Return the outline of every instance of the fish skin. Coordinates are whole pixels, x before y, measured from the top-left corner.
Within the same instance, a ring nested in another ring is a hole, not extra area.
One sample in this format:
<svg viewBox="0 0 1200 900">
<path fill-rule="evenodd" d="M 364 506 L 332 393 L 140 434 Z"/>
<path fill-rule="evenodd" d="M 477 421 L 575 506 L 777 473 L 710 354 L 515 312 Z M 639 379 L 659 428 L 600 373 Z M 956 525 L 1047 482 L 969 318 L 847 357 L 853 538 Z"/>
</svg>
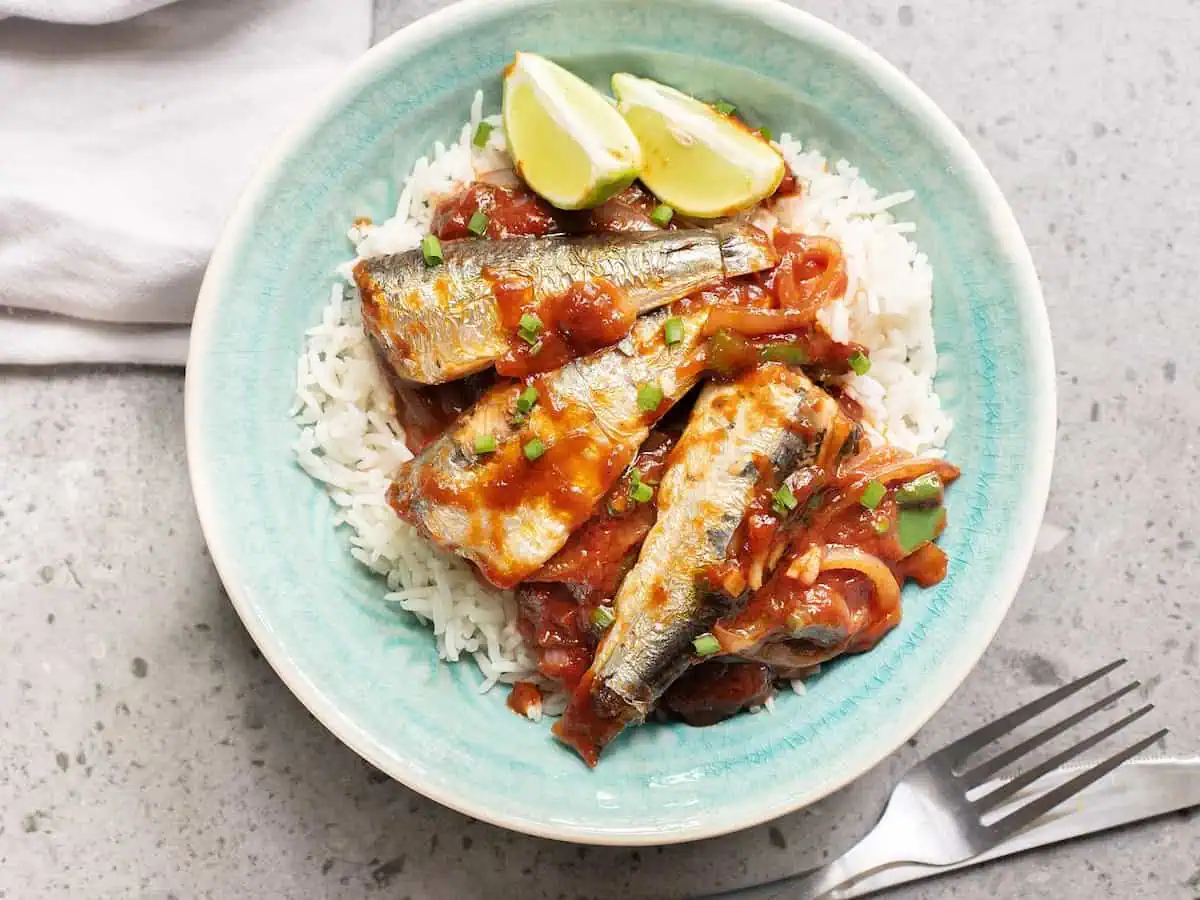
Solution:
<svg viewBox="0 0 1200 900">
<path fill-rule="evenodd" d="M 624 344 L 575 359 L 561 368 L 521 382 L 500 384 L 490 390 L 449 430 L 398 471 L 388 497 L 393 509 L 438 545 L 474 561 L 488 580 L 501 587 L 510 587 L 537 571 L 591 515 L 593 510 L 634 457 L 655 422 L 695 385 L 702 374 L 692 360 L 708 310 L 682 313 L 683 339 L 670 347 L 663 341 L 663 324 L 669 312 L 661 309 L 639 319 Z M 521 427 L 511 422 L 517 396 L 530 384 L 538 388 L 539 400 Z M 663 401 L 653 415 L 637 406 L 637 386 L 655 381 L 663 391 Z M 522 445 L 535 435 L 546 443 L 546 455 L 532 463 L 523 457 Z M 476 435 L 496 436 L 497 451 L 482 456 L 474 452 Z M 503 502 L 487 502 L 505 484 Z"/>
<path fill-rule="evenodd" d="M 727 559 L 733 537 L 758 491 L 761 475 L 755 460 L 767 459 L 776 482 L 820 457 L 826 436 L 850 430 L 831 428 L 841 414 L 836 403 L 797 369 L 770 362 L 729 383 L 710 382 L 702 392 L 658 489 L 658 519 L 644 542 L 637 563 L 625 579 L 615 599 L 616 620 L 600 644 L 591 667 L 553 731 L 594 766 L 602 747 L 628 725 L 642 722 L 666 689 L 692 662 L 691 643 L 732 606 L 732 599 L 699 583 L 704 570 Z"/>
<path fill-rule="evenodd" d="M 420 250 L 365 259 L 354 267 L 354 278 L 360 292 L 364 324 L 397 375 L 410 381 L 432 385 L 461 378 L 489 367 L 509 348 L 513 334 L 504 325 L 492 285 L 504 277 L 524 277 L 532 281 L 535 299 L 559 294 L 575 282 L 604 279 L 625 295 L 639 312 L 646 312 L 720 282 L 726 277 L 763 270 L 775 264 L 777 257 L 766 235 L 750 226 L 721 225 L 715 229 L 527 237 L 493 240 L 450 241 L 443 244 L 443 264 L 427 267 Z"/>
</svg>

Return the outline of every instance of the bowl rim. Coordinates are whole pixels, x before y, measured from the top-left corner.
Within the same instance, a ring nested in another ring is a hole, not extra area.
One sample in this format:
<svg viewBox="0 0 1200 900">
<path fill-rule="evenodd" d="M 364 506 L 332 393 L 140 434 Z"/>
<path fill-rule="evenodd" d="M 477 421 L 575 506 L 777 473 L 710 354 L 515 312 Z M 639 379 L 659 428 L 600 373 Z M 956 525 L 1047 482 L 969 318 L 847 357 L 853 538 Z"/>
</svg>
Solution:
<svg viewBox="0 0 1200 900">
<path fill-rule="evenodd" d="M 207 477 L 199 426 L 207 361 L 203 349 L 211 343 L 220 288 L 247 233 L 252 229 L 254 213 L 271 189 L 280 166 L 324 120 L 385 68 L 391 56 L 408 48 L 452 33 L 459 27 L 496 11 L 494 0 L 462 0 L 414 21 L 367 50 L 274 142 L 257 167 L 224 226 L 203 278 L 192 325 L 185 380 L 185 428 L 189 475 L 200 524 L 214 564 L 234 608 L 263 655 L 292 693 L 326 728 L 361 757 L 414 791 L 462 814 L 531 836 L 596 845 L 639 846 L 680 843 L 721 836 L 758 825 L 811 805 L 861 777 L 910 739 L 950 698 L 978 663 L 1008 612 L 1027 569 L 1048 498 L 1056 437 L 1056 383 L 1048 316 L 1032 257 L 1012 211 L 992 175 L 957 127 L 923 90 L 875 50 L 825 20 L 778 0 L 691 0 L 714 10 L 754 16 L 793 40 L 802 37 L 821 42 L 909 101 L 911 114 L 952 152 L 959 173 L 986 208 L 993 228 L 1014 268 L 1017 315 L 1029 332 L 1030 366 L 1041 389 L 1030 398 L 1033 440 L 1026 472 L 1034 496 L 1015 525 L 1017 536 L 997 578 L 996 601 L 958 649 L 960 665 L 933 689 L 891 741 L 883 741 L 858 772 L 833 779 L 804 794 L 780 798 L 741 818 L 710 817 L 702 822 L 664 832 L 638 834 L 606 833 L 513 816 L 433 786 L 421 771 L 392 764 L 369 734 L 324 697 L 285 651 L 275 644 L 272 632 L 258 616 L 248 589 L 233 578 L 229 564 L 231 538 L 222 528 L 211 483 Z M 505 13 L 544 6 L 549 0 L 508 0 Z"/>
</svg>

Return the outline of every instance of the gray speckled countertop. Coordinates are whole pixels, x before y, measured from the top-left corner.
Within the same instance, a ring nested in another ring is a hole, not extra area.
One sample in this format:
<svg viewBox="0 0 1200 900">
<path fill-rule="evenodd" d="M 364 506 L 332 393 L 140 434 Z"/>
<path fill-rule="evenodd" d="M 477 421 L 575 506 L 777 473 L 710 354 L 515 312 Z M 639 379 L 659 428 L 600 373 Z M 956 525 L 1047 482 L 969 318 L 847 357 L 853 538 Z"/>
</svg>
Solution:
<svg viewBox="0 0 1200 900">
<path fill-rule="evenodd" d="M 1200 751 L 1197 448 L 1200 444 L 1200 372 L 1194 348 L 1200 325 L 1196 288 L 1200 249 L 1200 118 L 1192 106 L 1200 91 L 1195 49 L 1200 6 L 1188 0 L 861 0 L 804 0 L 800 4 L 867 41 L 906 71 L 950 113 L 996 175 L 1023 226 L 1044 283 L 1058 356 L 1059 452 L 1047 520 L 1063 531 L 1059 544 L 1039 554 L 999 636 L 961 690 L 908 747 L 857 783 L 811 809 L 725 839 L 666 849 L 589 849 L 527 838 L 466 819 L 373 772 L 310 717 L 261 659 L 222 592 L 195 520 L 185 469 L 181 374 L 155 371 L 0 372 L 0 897 L 191 897 L 640 898 L 676 896 L 807 867 L 848 847 L 878 812 L 891 783 L 908 762 L 1006 708 L 1120 654 L 1128 655 L 1173 732 L 1168 751 Z M 1200 896 L 1200 827 L 1193 813 L 897 891 L 906 900 L 956 897 L 1191 900 Z M 377 34 L 386 34 L 440 2 L 378 0 Z"/>
</svg>

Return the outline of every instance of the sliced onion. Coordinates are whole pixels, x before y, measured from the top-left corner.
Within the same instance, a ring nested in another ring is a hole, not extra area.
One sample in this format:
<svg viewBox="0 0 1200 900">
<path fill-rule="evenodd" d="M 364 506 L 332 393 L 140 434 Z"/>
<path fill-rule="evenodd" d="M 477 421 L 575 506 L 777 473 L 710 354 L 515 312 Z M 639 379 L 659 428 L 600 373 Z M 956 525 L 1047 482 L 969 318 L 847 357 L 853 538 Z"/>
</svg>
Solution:
<svg viewBox="0 0 1200 900">
<path fill-rule="evenodd" d="M 706 337 L 724 329 L 746 336 L 758 336 L 783 333 L 802 330 L 812 324 L 815 318 L 815 311 L 801 312 L 782 310 L 769 310 L 739 306 L 715 305 L 711 310 L 702 330 L 702 335 Z"/>
<path fill-rule="evenodd" d="M 820 565 L 820 571 L 839 570 L 849 570 L 858 571 L 872 581 L 874 587 L 876 605 L 886 615 L 896 610 L 900 603 L 900 588 L 896 579 L 886 564 L 876 556 L 858 548 L 838 545 L 830 545 L 824 548 Z"/>
</svg>

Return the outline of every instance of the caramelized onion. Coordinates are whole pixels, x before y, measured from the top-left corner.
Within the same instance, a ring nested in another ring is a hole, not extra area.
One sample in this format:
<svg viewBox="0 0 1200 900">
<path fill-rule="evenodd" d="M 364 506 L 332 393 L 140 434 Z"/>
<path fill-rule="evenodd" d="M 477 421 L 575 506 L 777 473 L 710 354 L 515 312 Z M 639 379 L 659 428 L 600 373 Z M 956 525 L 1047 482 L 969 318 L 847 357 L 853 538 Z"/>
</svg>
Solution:
<svg viewBox="0 0 1200 900">
<path fill-rule="evenodd" d="M 750 308 L 739 306 L 718 305 L 713 307 L 702 329 L 702 336 L 710 336 L 722 330 L 727 330 L 746 336 L 761 336 L 802 330 L 813 323 L 816 310 L 800 312 L 785 310 L 771 310 Z"/>
<path fill-rule="evenodd" d="M 897 609 L 900 603 L 900 587 L 895 577 L 885 563 L 876 556 L 855 547 L 831 545 L 824 548 L 820 564 L 820 571 L 839 570 L 853 570 L 859 572 L 871 580 L 875 591 L 875 604 L 883 614 L 889 614 Z"/>
</svg>

